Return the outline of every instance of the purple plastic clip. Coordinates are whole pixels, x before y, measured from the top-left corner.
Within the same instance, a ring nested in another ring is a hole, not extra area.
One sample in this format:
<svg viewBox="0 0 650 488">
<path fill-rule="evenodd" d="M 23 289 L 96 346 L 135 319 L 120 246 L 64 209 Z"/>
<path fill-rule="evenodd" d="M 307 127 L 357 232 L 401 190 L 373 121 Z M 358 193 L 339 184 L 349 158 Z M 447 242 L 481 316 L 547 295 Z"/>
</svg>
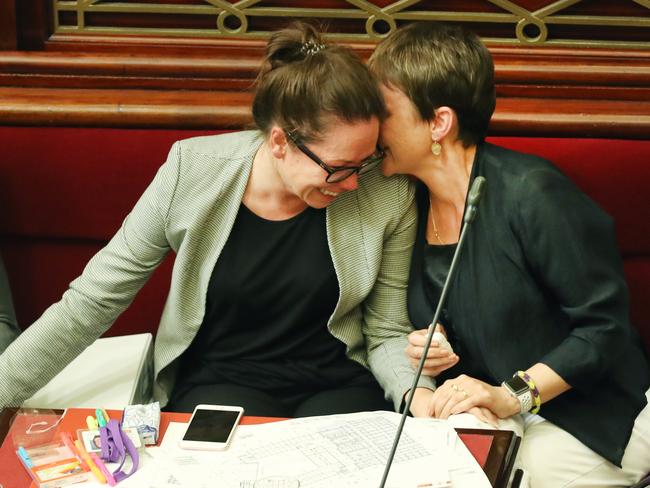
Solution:
<svg viewBox="0 0 650 488">
<path fill-rule="evenodd" d="M 100 427 L 101 457 L 104 461 L 115 463 L 120 463 L 118 467 L 112 474 L 116 482 L 122 481 L 130 476 L 138 470 L 139 454 L 133 443 L 126 433 L 122 430 L 117 420 L 110 420 L 105 427 Z M 127 457 L 127 453 L 132 458 L 132 466 L 131 470 L 128 474 L 121 470 Z"/>
</svg>

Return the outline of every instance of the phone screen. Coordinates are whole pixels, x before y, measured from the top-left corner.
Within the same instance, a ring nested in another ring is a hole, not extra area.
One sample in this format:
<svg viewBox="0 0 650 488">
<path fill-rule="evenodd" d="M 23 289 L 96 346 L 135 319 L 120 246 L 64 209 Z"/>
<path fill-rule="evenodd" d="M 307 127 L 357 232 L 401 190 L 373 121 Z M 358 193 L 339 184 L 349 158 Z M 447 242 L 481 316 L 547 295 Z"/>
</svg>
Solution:
<svg viewBox="0 0 650 488">
<path fill-rule="evenodd" d="M 237 420 L 239 413 L 238 411 L 215 410 L 197 409 L 188 427 L 183 440 L 188 441 L 213 442 L 222 443 L 226 442 Z"/>
</svg>

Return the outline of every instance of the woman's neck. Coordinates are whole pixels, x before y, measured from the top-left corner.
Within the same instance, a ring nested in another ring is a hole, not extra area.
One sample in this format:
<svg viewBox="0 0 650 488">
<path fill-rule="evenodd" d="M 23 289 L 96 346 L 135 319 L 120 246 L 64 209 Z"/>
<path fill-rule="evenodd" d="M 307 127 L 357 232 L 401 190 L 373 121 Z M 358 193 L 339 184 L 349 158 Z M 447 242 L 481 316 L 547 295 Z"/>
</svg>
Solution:
<svg viewBox="0 0 650 488">
<path fill-rule="evenodd" d="M 476 146 L 465 148 L 459 141 L 446 146 L 440 156 L 426 162 L 420 174 L 416 175 L 428 188 L 432 202 L 446 207 L 451 205 L 462 211 L 464 206 L 474 159 L 476 152 Z"/>
<path fill-rule="evenodd" d="M 247 208 L 260 217 L 270 220 L 285 220 L 294 216 L 303 211 L 307 206 L 305 202 L 287 188 L 277 169 L 282 162 L 274 157 L 265 141 L 256 153 L 247 185 L 242 201 Z"/>
<path fill-rule="evenodd" d="M 474 158 L 476 151 L 476 147 L 465 148 L 459 143 L 445 145 L 440 157 L 432 157 L 423 164 L 423 168 L 418 177 L 427 187 L 428 191 L 429 208 L 426 235 L 427 242 L 431 244 L 449 244 L 457 242 L 460 235 L 465 204 Z"/>
</svg>

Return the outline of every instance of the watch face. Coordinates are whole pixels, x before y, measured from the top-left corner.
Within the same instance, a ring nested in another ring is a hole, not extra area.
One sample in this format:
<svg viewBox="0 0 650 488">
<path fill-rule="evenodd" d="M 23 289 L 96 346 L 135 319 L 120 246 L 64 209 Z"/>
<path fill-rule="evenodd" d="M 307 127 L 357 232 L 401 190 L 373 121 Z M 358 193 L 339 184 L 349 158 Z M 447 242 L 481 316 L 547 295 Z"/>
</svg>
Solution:
<svg viewBox="0 0 650 488">
<path fill-rule="evenodd" d="M 524 379 L 518 376 L 515 376 L 504 382 L 517 396 L 525 393 L 530 390 L 530 388 Z"/>
</svg>

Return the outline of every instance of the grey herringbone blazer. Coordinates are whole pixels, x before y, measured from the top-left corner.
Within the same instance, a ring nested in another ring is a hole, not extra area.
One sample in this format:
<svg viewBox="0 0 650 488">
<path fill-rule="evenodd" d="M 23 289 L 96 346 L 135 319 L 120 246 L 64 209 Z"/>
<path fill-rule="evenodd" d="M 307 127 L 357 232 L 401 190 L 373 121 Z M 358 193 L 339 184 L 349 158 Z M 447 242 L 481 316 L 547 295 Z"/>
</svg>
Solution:
<svg viewBox="0 0 650 488">
<path fill-rule="evenodd" d="M 203 320 L 209 278 L 234 222 L 246 187 L 255 154 L 264 139 L 257 130 L 221 135 L 195 138 L 175 143 L 167 160 L 110 242 L 90 260 L 80 277 L 73 281 L 59 302 L 53 305 L 0 356 L 0 406 L 19 404 L 38 390 L 105 331 L 130 304 L 137 293 L 170 250 L 176 253 L 169 292 L 158 329 L 154 350 L 154 397 L 165 406 L 176 379 L 178 359 L 191 343 Z M 340 195 L 327 209 L 327 235 L 340 290 L 338 303 L 328 323 L 331 333 L 346 344 L 349 357 L 370 368 L 397 406 L 413 380 L 413 372 L 404 356 L 405 334 L 411 330 L 406 311 L 406 289 L 416 218 L 412 187 L 404 177 L 385 178 L 377 170 L 363 176 L 358 190 Z"/>
</svg>

